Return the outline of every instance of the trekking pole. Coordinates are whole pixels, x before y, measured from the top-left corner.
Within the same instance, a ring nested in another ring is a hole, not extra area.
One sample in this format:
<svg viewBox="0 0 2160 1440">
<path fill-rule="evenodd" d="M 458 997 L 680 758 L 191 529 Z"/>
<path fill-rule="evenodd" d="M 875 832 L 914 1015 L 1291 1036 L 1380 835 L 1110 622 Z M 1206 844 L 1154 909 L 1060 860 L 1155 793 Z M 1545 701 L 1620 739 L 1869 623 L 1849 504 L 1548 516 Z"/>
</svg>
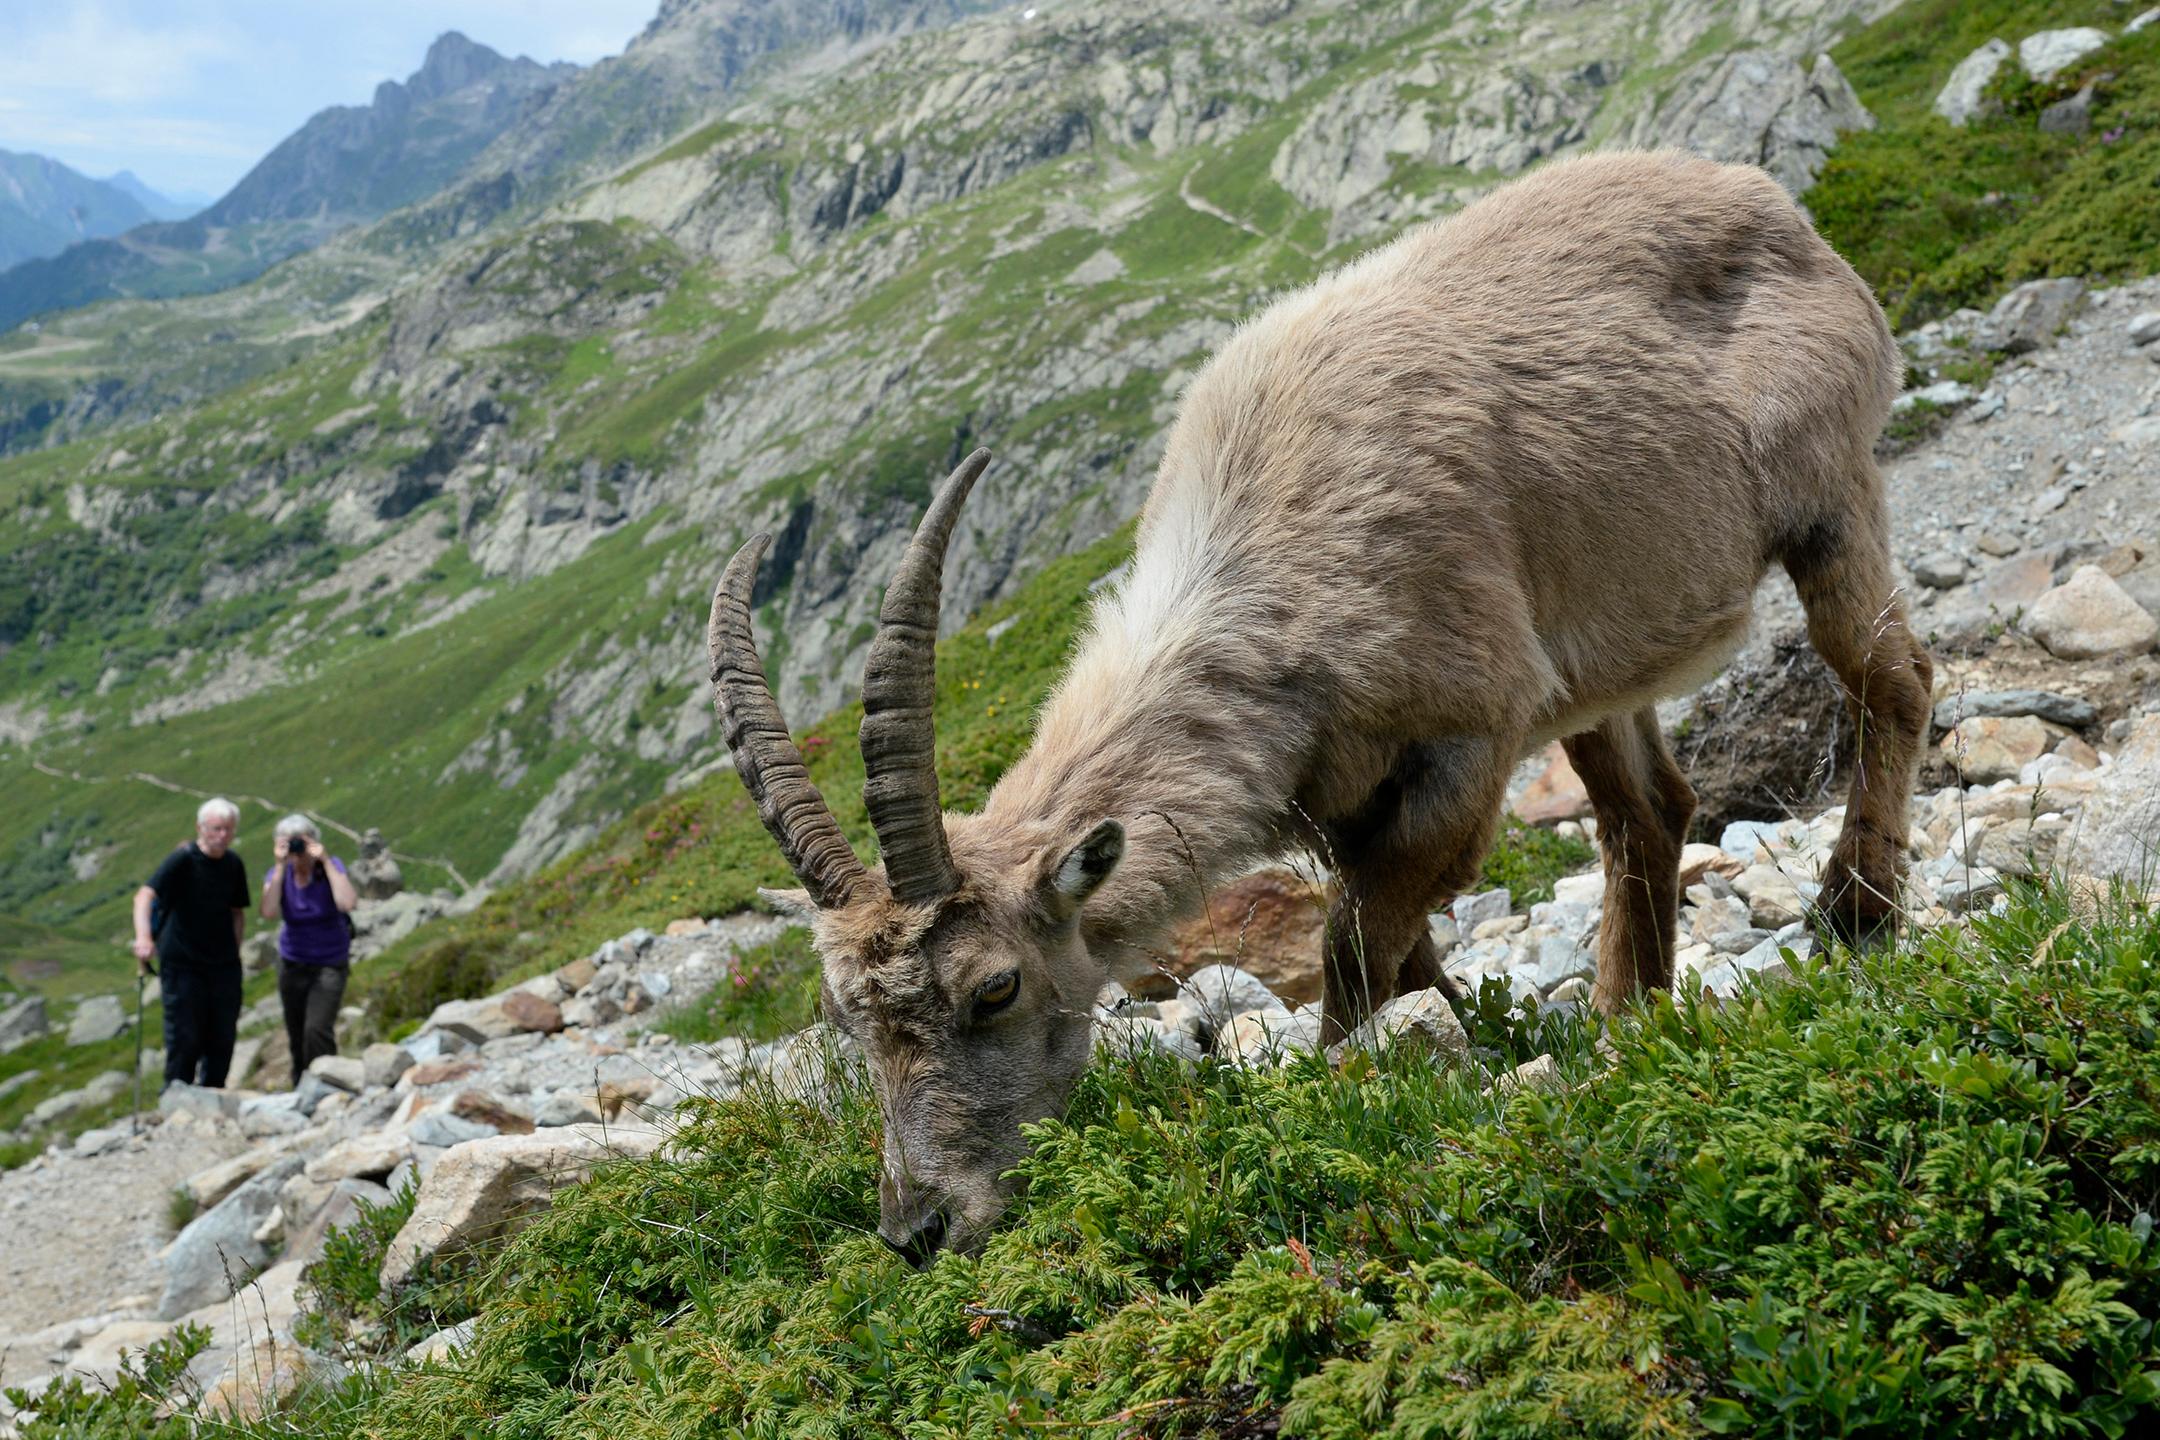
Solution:
<svg viewBox="0 0 2160 1440">
<path fill-rule="evenodd" d="M 142 1105 L 142 1093 L 143 1017 L 144 1003 L 145 977 L 142 967 L 140 963 L 136 964 L 137 1003 L 135 1015 L 134 1066 L 134 1104 L 131 1116 L 131 1134 L 139 1134 Z"/>
</svg>

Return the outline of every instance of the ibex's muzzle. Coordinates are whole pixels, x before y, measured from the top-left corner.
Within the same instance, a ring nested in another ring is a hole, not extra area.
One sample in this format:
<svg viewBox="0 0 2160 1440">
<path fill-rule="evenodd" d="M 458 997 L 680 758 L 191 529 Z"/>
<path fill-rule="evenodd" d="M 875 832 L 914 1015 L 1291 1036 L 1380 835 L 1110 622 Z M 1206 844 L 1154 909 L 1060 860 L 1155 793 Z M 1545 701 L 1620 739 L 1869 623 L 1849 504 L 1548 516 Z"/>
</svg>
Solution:
<svg viewBox="0 0 2160 1440">
<path fill-rule="evenodd" d="M 943 1245 L 947 1232 L 947 1221 L 942 1211 L 933 1210 L 913 1233 L 902 1240 L 897 1240 L 880 1228 L 880 1239 L 914 1269 L 926 1269 Z"/>
</svg>

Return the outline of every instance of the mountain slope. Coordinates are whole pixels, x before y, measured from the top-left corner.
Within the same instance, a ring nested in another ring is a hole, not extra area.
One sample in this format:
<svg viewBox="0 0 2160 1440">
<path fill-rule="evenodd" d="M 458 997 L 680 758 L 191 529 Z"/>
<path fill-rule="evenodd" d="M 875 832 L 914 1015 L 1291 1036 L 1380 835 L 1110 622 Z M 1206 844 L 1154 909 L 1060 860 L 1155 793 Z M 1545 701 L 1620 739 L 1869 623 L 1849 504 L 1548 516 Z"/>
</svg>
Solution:
<svg viewBox="0 0 2160 1440">
<path fill-rule="evenodd" d="M 369 105 L 320 111 L 266 156 L 224 198 L 190 220 L 141 226 L 115 238 L 74 246 L 45 261 L 0 274 L 0 330 L 35 315 L 122 295 L 159 296 L 183 294 L 237 283 L 341 230 L 432 194 L 521 116 L 530 102 L 562 82 L 577 67 L 508 59 L 451 31 L 434 41 L 421 68 L 403 84 L 385 80 Z"/>
<path fill-rule="evenodd" d="M 0 150 L 0 272 L 27 260 L 53 255 L 82 240 L 114 235 L 152 218 L 152 213 L 136 195 L 115 183 L 91 179 L 48 157 Z"/>
<path fill-rule="evenodd" d="M 972 443 L 1000 454 L 956 537 L 948 595 L 953 624 L 1052 560 L 1114 531 L 1138 504 L 1181 382 L 1242 313 L 1421 215 L 1442 212 L 1549 154 L 1680 126 L 1704 149 L 1786 155 L 1838 116 L 1806 105 L 1814 49 L 1877 4 L 1765 6 L 1762 70 L 1799 97 L 1770 116 L 1721 104 L 1733 82 L 1715 5 L 1673 4 L 1653 18 L 1599 8 L 1558 11 L 1566 26 L 1499 27 L 1483 9 L 1350 3 L 1290 11 L 1256 0 L 1194 14 L 1121 0 L 1079 12 L 1001 13 L 889 40 L 846 66 L 770 75 L 740 105 L 520 226 L 466 240 L 287 370 L 160 421 L 0 464 L 0 504 L 19 517 L 14 553 L 44 555 L 0 592 L 0 702 L 20 820 L 0 823 L 0 844 L 95 806 L 105 819 L 81 844 L 112 857 L 101 877 L 62 880 L 27 906 L 30 918 L 94 936 L 161 838 L 172 797 L 73 781 L 145 771 L 182 785 L 314 806 L 477 876 L 526 874 L 714 754 L 698 637 L 716 565 L 754 527 L 780 535 L 761 599 L 771 670 L 800 718 L 847 698 L 883 582 L 930 484 Z M 312 259 L 260 282 L 293 287 Z M 251 290 L 182 304 L 239 306 Z"/>
</svg>

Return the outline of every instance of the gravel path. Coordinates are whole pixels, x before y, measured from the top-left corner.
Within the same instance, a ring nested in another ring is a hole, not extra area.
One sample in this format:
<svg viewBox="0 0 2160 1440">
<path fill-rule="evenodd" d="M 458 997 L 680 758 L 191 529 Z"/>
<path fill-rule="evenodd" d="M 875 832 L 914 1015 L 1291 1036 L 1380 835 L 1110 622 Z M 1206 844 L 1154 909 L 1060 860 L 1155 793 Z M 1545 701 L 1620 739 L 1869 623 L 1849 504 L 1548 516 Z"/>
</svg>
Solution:
<svg viewBox="0 0 2160 1440">
<path fill-rule="evenodd" d="M 165 1281 L 156 1253 L 168 1242 L 167 1216 L 170 1193 L 184 1178 L 248 1147 L 237 1134 L 208 1134 L 193 1126 L 169 1122 L 152 1128 L 115 1150 L 93 1158 L 49 1157 L 0 1175 L 0 1348 L 14 1349 L 5 1337 L 36 1331 L 60 1318 L 112 1311 L 131 1301 L 152 1308 Z M 46 1369 L 34 1355 L 8 1355 L 4 1373 Z"/>
</svg>

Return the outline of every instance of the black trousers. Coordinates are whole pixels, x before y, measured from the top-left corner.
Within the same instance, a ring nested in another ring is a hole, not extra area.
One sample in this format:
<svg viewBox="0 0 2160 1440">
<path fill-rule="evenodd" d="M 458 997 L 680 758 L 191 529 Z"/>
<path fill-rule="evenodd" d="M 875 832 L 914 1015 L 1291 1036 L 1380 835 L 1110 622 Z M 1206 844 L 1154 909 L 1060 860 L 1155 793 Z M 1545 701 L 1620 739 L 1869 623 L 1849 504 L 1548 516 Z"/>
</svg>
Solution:
<svg viewBox="0 0 2160 1440">
<path fill-rule="evenodd" d="M 346 965 L 300 963 L 280 959 L 279 988 L 292 1062 L 292 1081 L 296 1087 L 315 1058 L 337 1054 L 335 1027 L 349 972 Z"/>
<path fill-rule="evenodd" d="M 221 1089 L 227 1080 L 242 1000 L 242 969 L 238 963 L 201 965 L 185 959 L 169 958 L 160 965 L 160 989 L 166 1050 L 165 1077 L 167 1085 L 176 1080 Z"/>
</svg>

